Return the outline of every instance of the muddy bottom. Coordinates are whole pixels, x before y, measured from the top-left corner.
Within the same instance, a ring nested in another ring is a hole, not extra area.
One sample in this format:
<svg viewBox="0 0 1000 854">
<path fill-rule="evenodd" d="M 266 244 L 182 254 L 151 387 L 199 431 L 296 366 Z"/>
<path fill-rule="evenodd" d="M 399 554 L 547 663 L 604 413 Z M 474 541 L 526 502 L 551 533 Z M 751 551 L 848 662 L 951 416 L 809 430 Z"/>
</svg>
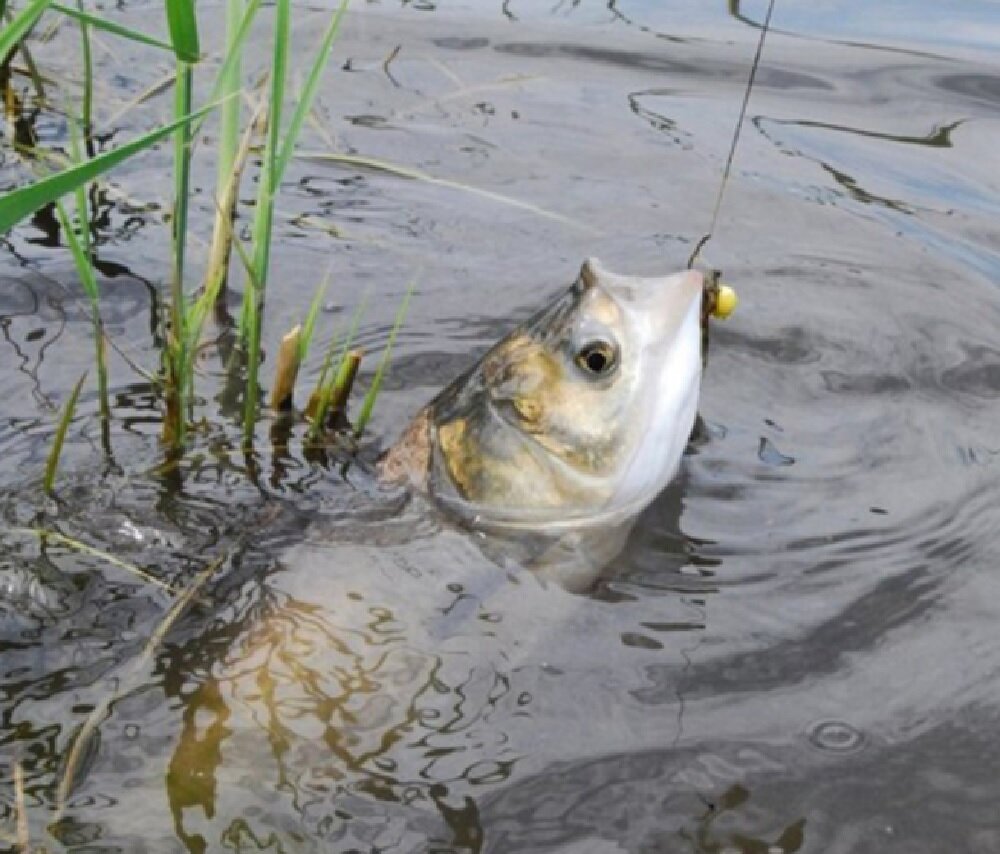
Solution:
<svg viewBox="0 0 1000 854">
<path fill-rule="evenodd" d="M 998 712 L 1000 701 L 1000 439 L 998 69 L 979 2 L 906 16 L 891 2 L 877 13 L 843 1 L 817 9 L 779 0 L 716 234 L 704 254 L 740 292 L 738 313 L 715 327 L 696 431 L 677 479 L 641 517 L 624 551 L 583 594 L 544 583 L 406 493 L 378 487 L 366 466 L 419 406 L 511 327 L 571 281 L 587 255 L 625 273 L 654 274 L 679 270 L 707 227 L 764 9 L 733 4 L 574 3 L 355 4 L 324 80 L 317 117 L 281 187 L 264 349 L 301 318 L 327 268 L 333 274 L 316 335 L 325 343 L 366 300 L 359 344 L 376 354 L 411 281 L 417 288 L 360 462 L 340 452 L 306 455 L 300 426 L 279 442 L 265 420 L 252 458 L 240 452 L 239 398 L 226 383 L 224 321 L 208 339 L 196 380 L 198 426 L 181 466 L 163 468 L 158 397 L 134 366 L 158 367 L 157 305 L 169 276 L 169 145 L 125 165 L 93 196 L 113 399 L 111 422 L 102 427 L 92 376 L 70 428 L 55 498 L 44 498 L 40 485 L 60 406 L 93 355 L 88 307 L 50 214 L 23 224 L 3 241 L 0 334 L 0 831 L 15 839 L 15 763 L 22 768 L 30 840 L 46 850 L 364 852 L 982 852 L 1000 850 Z M 162 56 L 133 47 L 99 53 L 99 118 L 119 131 L 106 147 L 155 124 L 170 111 L 170 92 L 116 118 L 118 111 L 172 68 Z M 200 162 L 192 224 L 191 271 L 203 265 L 212 214 L 212 163 Z M 79 37 L 70 27 L 36 52 L 52 79 L 70 89 Z M 389 162 L 437 179 L 436 183 L 330 159 L 333 151 Z M 308 58 L 324 16 L 296 9 L 295 43 Z M 145 570 L 150 579 L 52 537 L 44 542 L 23 528 L 52 530 Z M 42 109 L 31 120 L 41 143 L 65 145 L 66 123 Z M 152 5 L 132 3 L 113 13 L 125 24 L 153 29 Z M 29 168 L 11 154 L 0 167 L 6 186 L 29 180 Z M 157 636 L 182 590 L 196 584 L 192 602 Z M 370 384 L 375 358 L 369 356 L 358 384 Z M 301 385 L 320 372 L 317 348 Z M 240 222 L 253 218 L 248 187 Z"/>
</svg>

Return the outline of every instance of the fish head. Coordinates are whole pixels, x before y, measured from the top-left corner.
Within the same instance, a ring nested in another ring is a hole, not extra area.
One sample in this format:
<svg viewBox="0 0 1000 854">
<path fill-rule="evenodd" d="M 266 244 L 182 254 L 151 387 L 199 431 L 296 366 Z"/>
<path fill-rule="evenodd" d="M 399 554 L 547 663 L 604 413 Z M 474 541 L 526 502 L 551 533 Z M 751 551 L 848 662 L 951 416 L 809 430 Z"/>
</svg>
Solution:
<svg viewBox="0 0 1000 854">
<path fill-rule="evenodd" d="M 387 461 L 414 460 L 415 435 L 425 443 L 416 455 L 424 471 L 420 482 L 432 495 L 480 522 L 539 528 L 635 516 L 673 477 L 695 420 L 701 369 L 701 306 L 704 277 L 695 271 L 650 278 L 616 275 L 590 258 L 571 287 L 490 349 L 475 366 L 449 386 L 423 410 L 402 440 L 409 457 L 394 448 Z"/>
</svg>

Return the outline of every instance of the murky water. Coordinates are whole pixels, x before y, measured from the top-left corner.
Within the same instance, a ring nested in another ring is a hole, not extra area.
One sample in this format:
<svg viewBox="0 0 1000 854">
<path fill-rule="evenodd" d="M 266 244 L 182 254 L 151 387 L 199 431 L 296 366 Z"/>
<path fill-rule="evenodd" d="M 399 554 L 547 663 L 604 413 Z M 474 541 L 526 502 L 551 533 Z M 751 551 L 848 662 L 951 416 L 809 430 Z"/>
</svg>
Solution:
<svg viewBox="0 0 1000 854">
<path fill-rule="evenodd" d="M 216 348 L 206 348 L 198 389 L 208 419 L 178 477 L 161 474 L 155 395 L 128 362 L 157 366 L 150 321 L 168 269 L 166 148 L 123 168 L 96 202 L 115 406 L 111 435 L 103 437 L 91 389 L 71 427 L 57 499 L 42 498 L 39 484 L 59 405 L 92 357 L 88 315 L 67 254 L 43 216 L 5 240 L 0 308 L 0 513 L 0 831 L 14 833 L 14 761 L 23 767 L 31 840 L 51 851 L 924 852 L 999 850 L 1000 578 L 998 574 L 1000 247 L 1000 76 L 995 53 L 998 18 L 990 3 L 880 5 L 779 1 L 710 260 L 741 292 L 741 310 L 715 332 L 697 432 L 678 479 L 642 517 L 624 553 L 585 596 L 541 584 L 405 495 L 379 491 L 361 468 L 306 461 L 298 433 L 280 453 L 261 430 L 259 471 L 248 473 Z M 368 292 L 363 344 L 378 348 L 410 279 L 420 282 L 373 428 L 389 440 L 419 405 L 494 339 L 572 279 L 583 256 L 598 255 L 611 267 L 647 275 L 679 268 L 707 224 L 764 8 L 736 3 L 482 3 L 357 4 L 335 54 L 318 117 L 283 188 L 268 313 L 269 346 L 302 315 L 327 267 L 334 271 L 321 333 L 327 339 Z M 62 532 L 182 587 L 217 557 L 224 560 L 160 643 L 148 646 L 175 595 L 98 558 L 15 531 L 32 525 Z M 104 122 L 170 69 L 165 60 L 129 49 L 99 52 Z M 481 192 L 323 161 L 330 148 L 401 164 Z M 76 40 L 68 30 L 42 60 L 70 92 Z M 168 94 L 114 120 L 125 137 L 170 108 Z M 193 269 L 204 256 L 211 206 L 207 189 L 194 216 Z M 49 145 L 65 140 L 65 126 L 43 110 L 34 130 Z M 306 56 L 320 20 L 300 11 L 295 38 Z M 122 21 L 151 28 L 151 4 L 120 10 Z M 24 167 L 5 148 L 4 183 L 25 180 Z"/>
</svg>

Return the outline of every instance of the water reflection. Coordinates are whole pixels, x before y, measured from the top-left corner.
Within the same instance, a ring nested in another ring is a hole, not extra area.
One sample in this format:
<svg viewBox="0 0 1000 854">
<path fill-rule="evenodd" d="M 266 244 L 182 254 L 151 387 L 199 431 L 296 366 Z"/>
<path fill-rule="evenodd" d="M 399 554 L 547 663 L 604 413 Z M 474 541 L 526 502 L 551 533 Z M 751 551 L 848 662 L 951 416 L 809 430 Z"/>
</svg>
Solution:
<svg viewBox="0 0 1000 854">
<path fill-rule="evenodd" d="M 149 176 L 122 176 L 122 193 L 91 198 L 107 321 L 121 350 L 114 368 L 112 447 L 124 471 L 101 470 L 89 397 L 71 428 L 57 501 L 36 489 L 59 403 L 92 350 L 85 308 L 43 222 L 3 243 L 10 271 L 0 302 L 5 371 L 0 374 L 0 710 L 0 830 L 13 824 L 11 756 L 23 763 L 33 840 L 83 848 L 461 851 L 990 851 L 1000 847 L 994 812 L 998 693 L 996 407 L 1000 394 L 991 127 L 996 75 L 978 63 L 898 60 L 830 46 L 761 69 L 757 123 L 733 175 L 731 227 L 718 246 L 746 303 L 733 320 L 716 329 L 703 389 L 702 420 L 678 479 L 642 517 L 624 552 L 582 596 L 547 585 L 402 493 L 383 491 L 338 448 L 306 456 L 301 430 L 270 422 L 248 458 L 228 417 L 240 408 L 229 365 L 233 321 L 222 304 L 197 378 L 209 416 L 180 465 L 163 465 L 156 388 L 125 360 L 155 368 L 160 250 L 148 239 L 155 212 L 128 200 L 127 187 Z M 601 224 L 601 237 L 584 236 L 415 183 L 333 178 L 292 162 L 273 303 L 278 328 L 296 323 L 333 251 L 346 289 L 376 283 L 361 341 L 378 351 L 417 253 L 431 266 L 384 393 L 383 436 L 536 304 L 584 254 L 617 255 L 628 269 L 661 268 L 704 207 L 747 70 L 718 39 L 665 45 L 635 28 L 657 24 L 660 7 L 612 3 L 640 24 L 610 27 L 605 4 L 556 4 L 538 29 L 515 3 L 516 32 L 491 3 L 490 18 L 359 14 L 351 89 L 333 88 L 345 150 L 416 164 Z M 227 552 L 231 562 L 173 629 L 127 692 L 119 688 L 171 601 L 166 593 L 88 555 L 10 535 L 13 526 L 48 526 L 137 565 L 173 587 L 187 583 L 211 555 Z M 448 64 L 457 97 L 500 80 L 529 81 L 502 91 L 519 120 L 488 123 L 474 110 L 433 110 L 379 73 L 388 43 Z M 66 812 L 55 824 L 54 790 L 80 725 L 116 690 Z M 330 239 L 342 223 L 366 228 L 373 241 Z M 309 229 L 305 217 L 319 215 L 335 230 Z M 733 19 L 755 17 L 745 4 L 729 4 Z M 725 28 L 723 3 L 705 19 Z"/>
</svg>

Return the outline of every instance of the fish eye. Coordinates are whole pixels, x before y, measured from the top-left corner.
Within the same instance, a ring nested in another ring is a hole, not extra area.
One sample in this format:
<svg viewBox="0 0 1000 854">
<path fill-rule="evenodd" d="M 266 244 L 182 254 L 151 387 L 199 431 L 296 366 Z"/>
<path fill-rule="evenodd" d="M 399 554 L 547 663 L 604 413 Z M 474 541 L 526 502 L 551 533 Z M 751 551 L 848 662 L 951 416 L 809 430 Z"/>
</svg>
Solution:
<svg viewBox="0 0 1000 854">
<path fill-rule="evenodd" d="M 577 351 L 575 358 L 577 365 L 586 373 L 594 377 L 602 377 L 608 375 L 617 365 L 618 355 L 616 346 L 610 341 L 597 339 L 586 343 Z"/>
</svg>

